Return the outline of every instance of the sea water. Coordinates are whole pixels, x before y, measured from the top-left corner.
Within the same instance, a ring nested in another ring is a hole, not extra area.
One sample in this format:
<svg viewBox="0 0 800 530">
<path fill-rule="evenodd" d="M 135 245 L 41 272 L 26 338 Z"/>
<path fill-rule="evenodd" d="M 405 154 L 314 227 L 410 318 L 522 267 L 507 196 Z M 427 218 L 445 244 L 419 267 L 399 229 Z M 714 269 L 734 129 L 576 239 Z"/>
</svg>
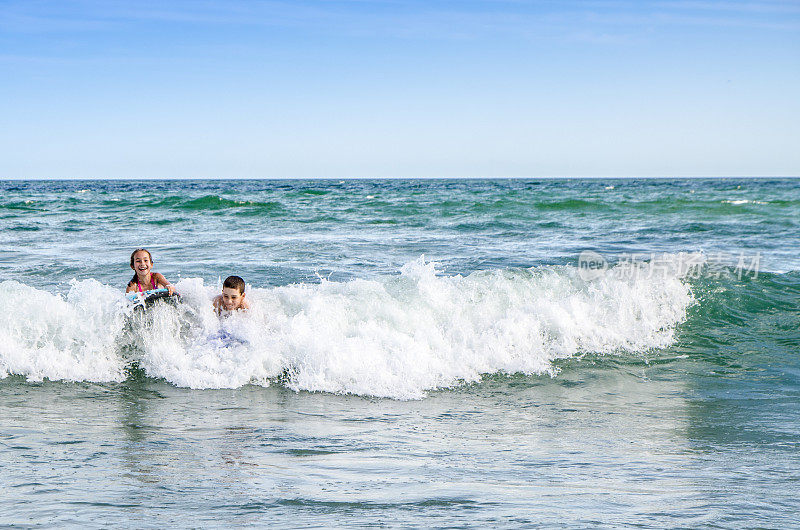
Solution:
<svg viewBox="0 0 800 530">
<path fill-rule="evenodd" d="M 24 527 L 117 527 L 346 526 L 459 527 L 496 526 L 800 527 L 800 179 L 543 180 L 0 181 L 0 524 Z M 183 302 L 135 312 L 124 297 L 132 249 L 148 247 L 158 270 L 175 284 Z M 246 279 L 251 311 L 219 320 L 210 306 L 225 277 L 233 273 Z"/>
</svg>

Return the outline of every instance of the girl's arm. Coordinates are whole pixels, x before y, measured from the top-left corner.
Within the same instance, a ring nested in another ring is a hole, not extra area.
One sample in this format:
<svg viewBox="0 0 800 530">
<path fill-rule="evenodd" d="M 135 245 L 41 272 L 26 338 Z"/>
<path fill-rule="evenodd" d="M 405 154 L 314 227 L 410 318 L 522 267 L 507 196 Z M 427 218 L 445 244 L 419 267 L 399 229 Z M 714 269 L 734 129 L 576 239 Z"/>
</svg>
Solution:
<svg viewBox="0 0 800 530">
<path fill-rule="evenodd" d="M 136 290 L 136 288 L 132 282 L 129 282 L 126 288 L 126 294 L 128 293 Z"/>
<path fill-rule="evenodd" d="M 175 290 L 171 283 L 160 273 L 154 273 L 155 277 L 156 285 L 158 287 L 160 286 L 167 289 L 170 295 L 174 294 Z"/>
</svg>

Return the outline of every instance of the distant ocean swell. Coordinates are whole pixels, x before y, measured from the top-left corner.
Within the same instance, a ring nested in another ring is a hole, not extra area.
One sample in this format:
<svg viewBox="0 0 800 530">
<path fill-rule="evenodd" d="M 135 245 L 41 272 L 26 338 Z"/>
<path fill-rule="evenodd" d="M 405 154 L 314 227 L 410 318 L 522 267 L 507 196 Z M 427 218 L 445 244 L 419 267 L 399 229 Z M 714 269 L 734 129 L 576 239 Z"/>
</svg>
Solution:
<svg viewBox="0 0 800 530">
<path fill-rule="evenodd" d="M 344 199 L 358 202 L 360 206 L 389 211 L 402 210 L 408 208 L 415 209 L 418 213 L 434 208 L 438 214 L 511 214 L 556 211 L 590 211 L 627 212 L 657 215 L 690 211 L 695 214 L 725 215 L 748 214 L 768 216 L 776 212 L 783 213 L 800 205 L 800 201 L 783 199 L 761 200 L 705 198 L 678 198 L 671 196 L 661 198 L 640 200 L 596 197 L 589 199 L 570 198 L 550 199 L 516 195 L 512 193 L 496 195 L 492 200 L 444 199 L 430 203 L 416 204 L 413 200 L 403 204 L 377 196 L 355 197 L 333 196 L 327 206 L 348 207 L 351 203 L 339 203 Z M 150 198 L 146 200 L 104 199 L 104 194 L 94 198 L 88 203 L 76 197 L 59 197 L 16 200 L 0 203 L 0 210 L 38 211 L 59 210 L 67 211 L 79 210 L 95 203 L 111 210 L 134 208 L 138 210 L 184 210 L 200 212 L 206 211 L 229 210 L 236 212 L 242 210 L 260 214 L 293 216 L 290 207 L 296 203 L 304 204 L 304 198 L 313 202 L 332 191 L 308 189 L 287 194 L 275 194 L 274 200 L 240 200 L 215 194 L 190 197 L 171 195 Z"/>
<path fill-rule="evenodd" d="M 434 264 L 420 259 L 405 265 L 399 274 L 375 280 L 329 281 L 248 290 L 253 306 L 251 313 L 220 320 L 211 311 L 210 300 L 219 287 L 204 285 L 201 279 L 183 279 L 178 285 L 185 304 L 155 307 L 145 315 L 133 315 L 119 290 L 92 280 L 75 281 L 65 298 L 13 281 L 0 282 L 0 376 L 17 375 L 31 380 L 122 381 L 133 370 L 190 388 L 233 388 L 248 384 L 282 384 L 292 389 L 410 399 L 422 398 L 427 391 L 479 380 L 483 374 L 513 373 L 558 375 L 553 361 L 591 353 L 610 355 L 638 355 L 674 344 L 676 331 L 697 299 L 679 266 L 660 275 L 623 274 L 621 268 L 642 266 L 622 263 L 591 279 L 584 279 L 577 267 L 563 266 L 478 271 L 463 277 L 437 274 Z"/>
</svg>

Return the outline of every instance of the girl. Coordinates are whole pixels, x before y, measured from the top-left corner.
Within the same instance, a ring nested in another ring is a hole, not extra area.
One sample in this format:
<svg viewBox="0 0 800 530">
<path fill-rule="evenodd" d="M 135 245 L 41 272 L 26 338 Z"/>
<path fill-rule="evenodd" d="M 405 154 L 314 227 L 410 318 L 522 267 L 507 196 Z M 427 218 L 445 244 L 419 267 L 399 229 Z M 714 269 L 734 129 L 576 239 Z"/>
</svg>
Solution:
<svg viewBox="0 0 800 530">
<path fill-rule="evenodd" d="M 152 272 L 153 261 L 150 252 L 145 249 L 137 249 L 131 254 L 130 263 L 130 267 L 134 270 L 135 274 L 127 286 L 126 292 L 142 292 L 153 289 L 166 288 L 171 296 L 175 291 L 171 283 L 160 273 Z"/>
</svg>

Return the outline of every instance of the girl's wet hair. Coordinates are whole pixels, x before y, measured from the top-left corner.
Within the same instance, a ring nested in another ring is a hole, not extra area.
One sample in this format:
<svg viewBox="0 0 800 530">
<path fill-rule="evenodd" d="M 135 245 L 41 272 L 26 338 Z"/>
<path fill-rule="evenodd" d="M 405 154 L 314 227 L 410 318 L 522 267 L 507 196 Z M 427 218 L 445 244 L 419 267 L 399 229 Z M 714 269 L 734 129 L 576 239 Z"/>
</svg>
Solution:
<svg viewBox="0 0 800 530">
<path fill-rule="evenodd" d="M 132 252 L 130 259 L 130 265 L 132 269 L 134 266 L 134 260 L 136 253 L 141 252 L 143 252 L 142 251 L 147 253 L 151 263 L 153 263 L 152 255 L 150 253 L 147 249 L 143 248 L 138 248 Z"/>
</svg>

